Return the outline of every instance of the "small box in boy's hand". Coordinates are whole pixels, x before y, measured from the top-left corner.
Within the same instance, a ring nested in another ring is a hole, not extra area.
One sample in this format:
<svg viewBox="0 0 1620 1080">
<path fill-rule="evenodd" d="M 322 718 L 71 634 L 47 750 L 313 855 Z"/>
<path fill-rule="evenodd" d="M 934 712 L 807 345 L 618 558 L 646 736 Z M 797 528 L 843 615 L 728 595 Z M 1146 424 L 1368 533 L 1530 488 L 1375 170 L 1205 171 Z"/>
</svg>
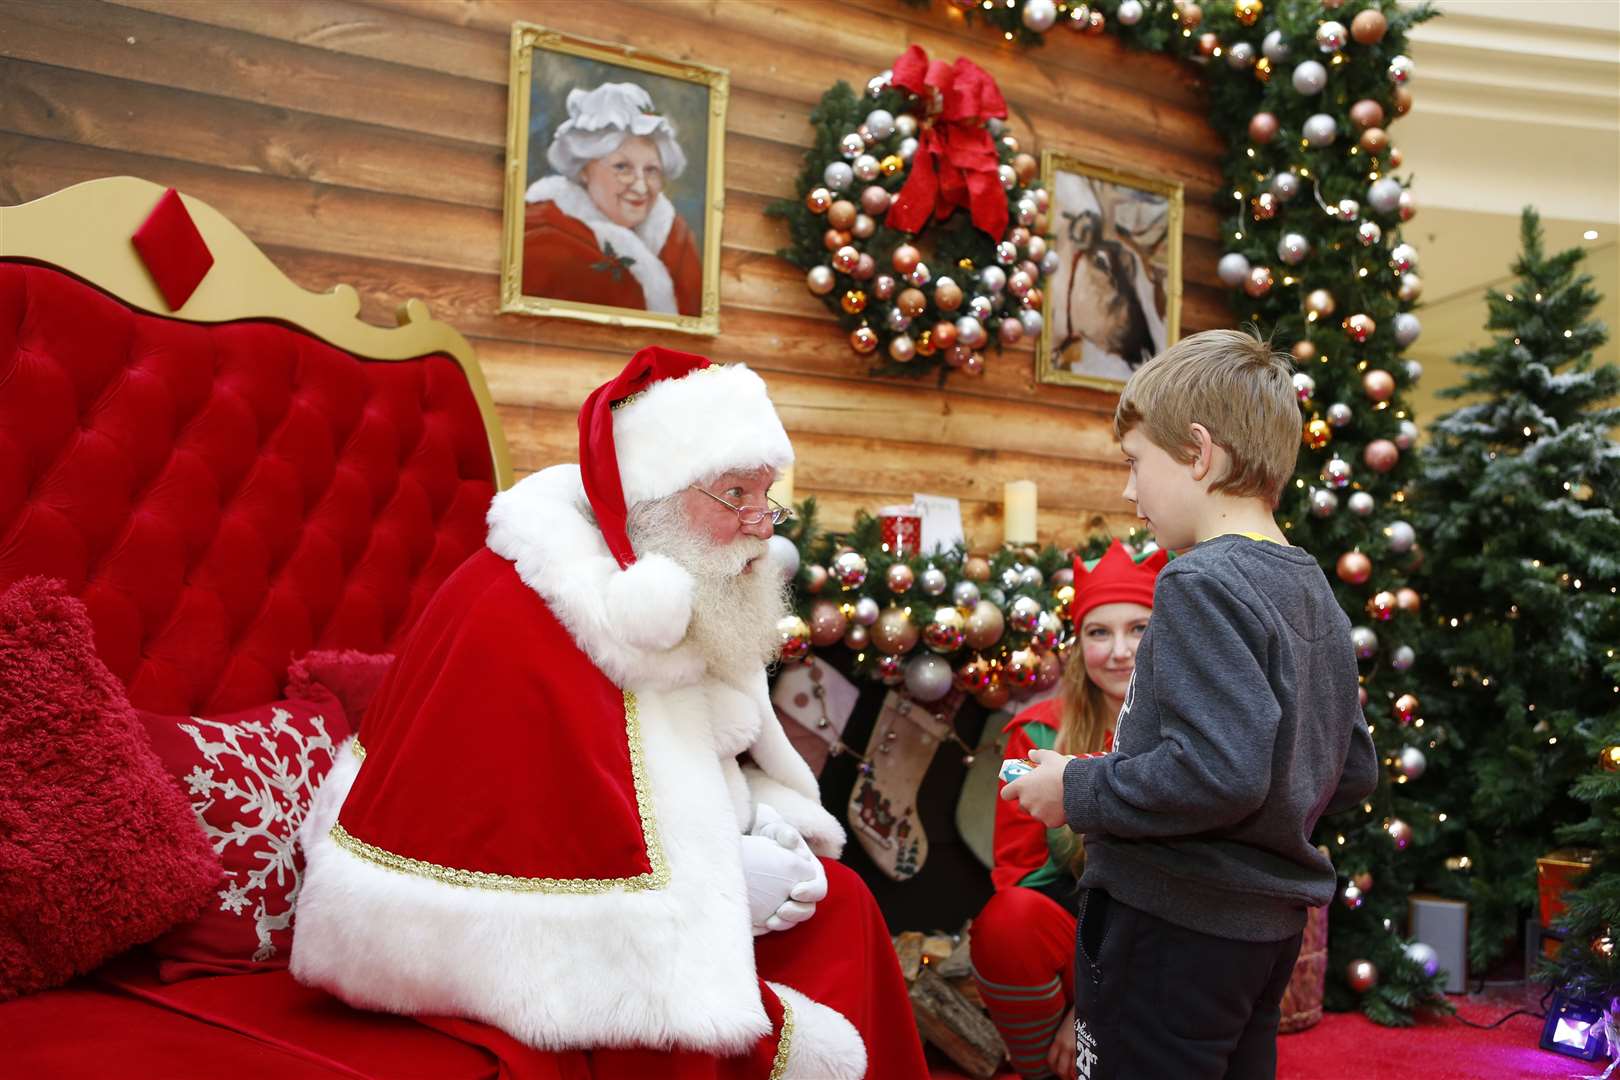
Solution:
<svg viewBox="0 0 1620 1080">
<path fill-rule="evenodd" d="M 1037 767 L 1035 763 L 1025 758 L 1007 759 L 1001 765 L 998 775 L 1003 782 L 1010 783 L 1032 771 Z"/>
</svg>

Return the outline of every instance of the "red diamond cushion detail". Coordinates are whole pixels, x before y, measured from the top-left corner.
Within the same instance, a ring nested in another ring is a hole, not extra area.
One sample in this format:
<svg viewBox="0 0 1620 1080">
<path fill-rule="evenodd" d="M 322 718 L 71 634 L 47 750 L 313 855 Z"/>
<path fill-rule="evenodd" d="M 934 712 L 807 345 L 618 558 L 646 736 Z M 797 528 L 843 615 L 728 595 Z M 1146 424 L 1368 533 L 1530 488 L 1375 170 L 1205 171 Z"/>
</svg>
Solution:
<svg viewBox="0 0 1620 1080">
<path fill-rule="evenodd" d="M 153 210 L 131 238 L 133 244 L 171 309 L 176 310 L 184 305 L 213 264 L 213 257 L 177 191 L 171 187 L 160 198 Z"/>
</svg>

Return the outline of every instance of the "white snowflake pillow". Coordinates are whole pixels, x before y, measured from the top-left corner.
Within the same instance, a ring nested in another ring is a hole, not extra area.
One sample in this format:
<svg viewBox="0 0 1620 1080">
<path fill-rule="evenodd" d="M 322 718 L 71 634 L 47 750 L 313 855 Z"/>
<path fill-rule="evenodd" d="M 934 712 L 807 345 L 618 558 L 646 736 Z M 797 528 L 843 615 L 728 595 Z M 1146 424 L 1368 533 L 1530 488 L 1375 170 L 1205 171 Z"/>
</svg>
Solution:
<svg viewBox="0 0 1620 1080">
<path fill-rule="evenodd" d="M 351 732 L 337 699 L 316 687 L 309 700 L 281 701 L 218 717 L 177 717 L 140 712 L 156 753 L 182 787 L 196 816 L 225 864 L 226 876 L 211 907 L 196 921 L 176 928 L 152 944 L 160 960 L 160 976 L 166 983 L 201 974 L 240 973 L 286 967 L 291 945 L 293 914 L 305 861 L 296 836 L 318 787 L 333 764 L 338 748 Z"/>
</svg>

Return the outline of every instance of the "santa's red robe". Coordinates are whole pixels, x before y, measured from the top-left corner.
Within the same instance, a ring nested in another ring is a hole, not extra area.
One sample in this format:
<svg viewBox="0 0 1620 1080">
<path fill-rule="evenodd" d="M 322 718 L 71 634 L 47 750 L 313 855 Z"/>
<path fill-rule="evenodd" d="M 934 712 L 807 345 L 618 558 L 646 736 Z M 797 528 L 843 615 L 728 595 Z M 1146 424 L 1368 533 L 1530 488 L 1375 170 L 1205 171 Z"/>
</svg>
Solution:
<svg viewBox="0 0 1620 1080">
<path fill-rule="evenodd" d="M 345 748 L 301 832 L 308 856 L 292 959 L 293 974 L 360 1006 L 431 1018 L 463 1037 L 509 1038 L 536 1050 L 559 1077 L 870 1077 L 903 1080 L 927 1076 L 903 984 L 882 919 L 864 886 L 845 867 L 826 862 L 831 892 L 808 923 L 753 939 L 738 844 L 762 802 L 798 828 L 818 855 L 837 857 L 844 832 L 820 805 L 814 778 L 786 739 L 767 699 L 763 670 L 742 687 L 714 679 L 684 635 L 690 610 L 690 578 L 660 555 L 621 571 L 589 517 L 577 466 L 559 466 L 527 478 L 492 506 L 490 544 L 452 575 L 420 616 L 354 747 Z"/>
<path fill-rule="evenodd" d="M 690 229 L 663 194 L 656 198 L 646 220 L 633 230 L 608 220 L 581 186 L 558 175 L 541 179 L 530 188 L 525 216 L 521 293 L 528 296 L 691 316 L 702 314 L 702 260 Z"/>
</svg>

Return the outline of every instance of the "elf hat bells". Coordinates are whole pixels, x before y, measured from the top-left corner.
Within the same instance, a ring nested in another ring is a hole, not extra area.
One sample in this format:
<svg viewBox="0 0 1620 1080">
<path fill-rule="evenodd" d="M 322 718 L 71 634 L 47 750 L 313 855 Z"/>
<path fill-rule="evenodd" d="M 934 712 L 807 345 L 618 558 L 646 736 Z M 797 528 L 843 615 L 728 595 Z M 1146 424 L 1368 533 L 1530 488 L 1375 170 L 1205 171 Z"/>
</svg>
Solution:
<svg viewBox="0 0 1620 1080">
<path fill-rule="evenodd" d="M 1071 610 L 1073 622 L 1077 629 L 1084 615 L 1092 609 L 1108 603 L 1135 603 L 1151 609 L 1157 574 L 1169 561 L 1169 551 L 1159 548 L 1139 560 L 1134 558 L 1122 542 L 1115 539 L 1100 559 L 1089 569 L 1078 557 L 1073 566 L 1075 595 Z"/>
<path fill-rule="evenodd" d="M 667 496 L 723 472 L 767 466 L 779 469 L 793 462 L 793 450 L 760 377 L 743 365 L 712 365 L 707 358 L 654 345 L 638 351 L 620 374 L 591 393 L 579 412 L 579 461 L 584 488 L 599 531 L 620 568 L 606 585 L 610 615 L 646 648 L 669 649 L 684 637 L 690 616 L 692 582 L 689 574 L 663 555 L 636 556 L 625 528 L 629 506 Z"/>
</svg>

